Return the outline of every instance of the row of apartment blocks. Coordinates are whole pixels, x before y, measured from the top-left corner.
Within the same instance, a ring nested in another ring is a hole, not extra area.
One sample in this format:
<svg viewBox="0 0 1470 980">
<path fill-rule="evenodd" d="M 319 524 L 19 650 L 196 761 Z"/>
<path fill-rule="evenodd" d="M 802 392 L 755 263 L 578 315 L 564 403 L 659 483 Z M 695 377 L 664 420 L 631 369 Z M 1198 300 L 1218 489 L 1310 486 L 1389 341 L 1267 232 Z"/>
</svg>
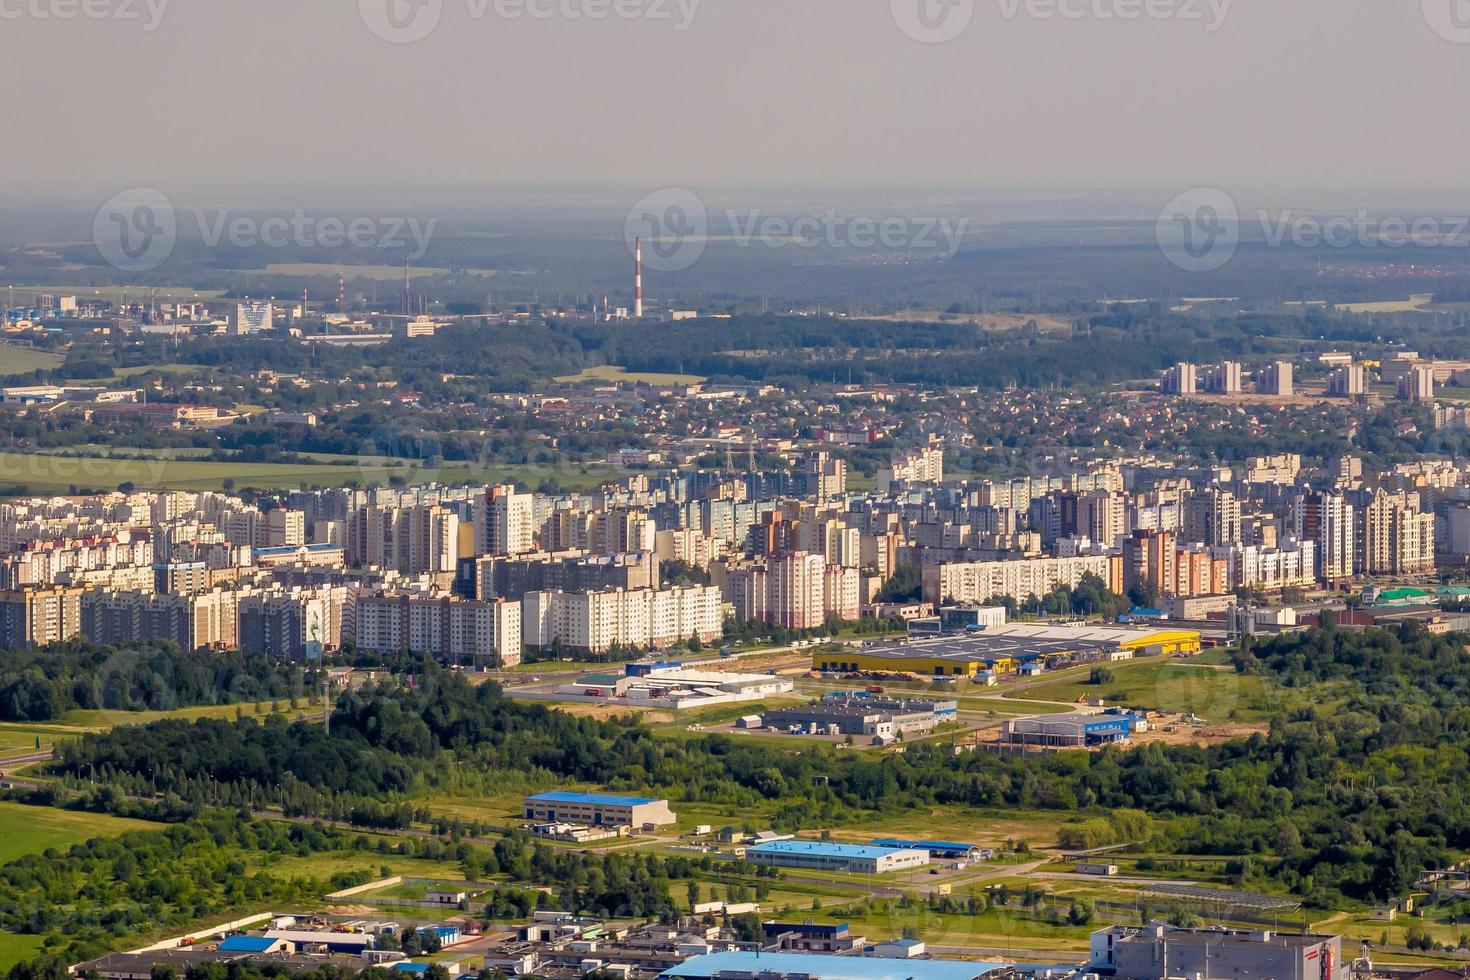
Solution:
<svg viewBox="0 0 1470 980">
<path fill-rule="evenodd" d="M 1382 364 L 1382 380 L 1395 385 L 1396 398 L 1404 401 L 1425 402 L 1434 399 L 1436 386 L 1465 373 L 1465 362 L 1444 362 L 1422 361 L 1412 351 L 1395 355 Z M 1226 361 L 1219 364 L 1201 367 L 1185 362 L 1178 363 L 1164 372 L 1160 388 L 1165 394 L 1187 396 L 1200 393 L 1235 395 L 1243 393 L 1242 367 L 1238 362 Z M 1358 398 L 1366 396 L 1369 382 L 1367 367 L 1346 357 L 1327 362 L 1334 367 L 1327 377 L 1325 392 L 1329 397 Z M 1294 366 L 1290 361 L 1278 360 L 1257 369 L 1255 389 L 1258 394 L 1285 398 L 1295 396 Z"/>
<path fill-rule="evenodd" d="M 1381 490 L 1316 491 L 1297 495 L 1286 505 L 1286 520 L 1243 516 L 1240 499 L 1224 489 L 1211 488 L 1174 504 L 1131 511 L 1122 496 L 1098 491 L 1077 498 L 1077 511 L 1065 521 L 1071 536 L 1055 540 L 1058 554 L 924 563 L 922 574 L 924 601 L 974 603 L 1007 596 L 1021 601 L 1046 595 L 1059 586 L 1075 588 L 1085 575 L 1093 575 L 1118 593 L 1144 584 L 1160 595 L 1190 596 L 1219 595 L 1241 587 L 1275 590 L 1318 583 L 1337 586 L 1361 575 L 1414 575 L 1432 572 L 1436 566 L 1437 515 L 1421 509 L 1418 494 Z M 1470 511 L 1451 510 L 1450 547 L 1461 543 L 1470 554 Z M 1134 523 L 1140 512 L 1151 518 L 1144 527 Z"/>
<path fill-rule="evenodd" d="M 247 585 L 182 593 L 121 592 L 58 586 L 0 592 L 0 648 L 39 646 L 81 637 L 106 646 L 153 640 L 170 641 L 185 649 L 231 649 L 304 660 L 351 645 L 366 652 L 424 654 L 455 663 L 507 668 L 520 662 L 523 648 L 603 653 L 613 649 L 662 649 L 697 638 L 706 643 L 717 641 L 723 630 L 723 606 L 718 588 L 697 586 L 656 590 L 614 590 L 580 593 L 530 592 L 519 600 L 497 599 L 478 600 L 435 592 L 402 592 L 337 585 L 259 588 Z"/>
</svg>

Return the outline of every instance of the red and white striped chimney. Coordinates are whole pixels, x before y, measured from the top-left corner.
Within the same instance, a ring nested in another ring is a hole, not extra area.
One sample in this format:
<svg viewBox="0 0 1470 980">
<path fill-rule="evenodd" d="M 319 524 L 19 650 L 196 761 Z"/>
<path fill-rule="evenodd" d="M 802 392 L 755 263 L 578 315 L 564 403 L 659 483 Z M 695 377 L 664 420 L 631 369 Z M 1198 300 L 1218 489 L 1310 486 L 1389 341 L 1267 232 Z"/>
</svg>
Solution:
<svg viewBox="0 0 1470 980">
<path fill-rule="evenodd" d="M 633 315 L 635 319 L 640 319 L 644 316 L 641 241 L 641 237 L 635 240 L 635 298 Z"/>
</svg>

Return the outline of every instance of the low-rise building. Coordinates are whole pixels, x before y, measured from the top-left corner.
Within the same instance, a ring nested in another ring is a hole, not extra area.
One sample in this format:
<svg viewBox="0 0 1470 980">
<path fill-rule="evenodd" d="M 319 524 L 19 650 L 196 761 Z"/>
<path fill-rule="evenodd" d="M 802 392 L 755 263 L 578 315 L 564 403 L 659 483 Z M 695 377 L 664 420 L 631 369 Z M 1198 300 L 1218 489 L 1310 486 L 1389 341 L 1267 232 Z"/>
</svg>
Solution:
<svg viewBox="0 0 1470 980">
<path fill-rule="evenodd" d="M 1231 977 L 1237 980 L 1280 980 L 1284 978 L 1310 978 L 1314 980 L 1344 980 L 1348 971 L 1342 960 L 1340 937 L 1315 934 L 1281 933 L 1268 930 L 1232 931 L 1181 929 L 1160 925 L 1146 928 L 1113 927 L 1092 933 L 1089 967 L 1109 973 L 1119 980 L 1166 980 L 1173 977 Z"/>
<path fill-rule="evenodd" d="M 1071 748 L 1084 748 L 1128 742 L 1143 720 L 1130 714 L 1107 712 L 1096 713 L 1070 712 L 1065 714 L 1042 715 L 1005 721 L 1002 728 L 1002 741 L 1009 744 L 1044 747 Z"/>
<path fill-rule="evenodd" d="M 820 841 L 792 840 L 778 840 L 752 846 L 746 850 L 746 860 L 753 864 L 778 867 L 871 874 L 878 874 L 925 866 L 931 862 L 929 851 L 898 849 Z"/>
<path fill-rule="evenodd" d="M 545 823 L 561 822 L 593 826 L 664 826 L 676 822 L 676 816 L 669 808 L 668 800 L 662 799 L 557 791 L 528 796 L 524 799 L 523 808 L 525 819 Z"/>
</svg>

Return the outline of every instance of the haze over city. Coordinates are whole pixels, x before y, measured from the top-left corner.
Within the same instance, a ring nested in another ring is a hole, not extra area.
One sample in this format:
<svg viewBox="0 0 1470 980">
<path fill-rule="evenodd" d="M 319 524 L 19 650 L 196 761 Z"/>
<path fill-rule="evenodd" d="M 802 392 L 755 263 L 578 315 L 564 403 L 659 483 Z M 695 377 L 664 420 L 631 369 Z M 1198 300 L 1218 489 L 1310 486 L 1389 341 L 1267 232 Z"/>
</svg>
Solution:
<svg viewBox="0 0 1470 980">
<path fill-rule="evenodd" d="M 1459 104 L 1470 87 L 1469 0 L 0 0 L 0 980 L 1470 980 L 1470 132 Z"/>
<path fill-rule="evenodd" d="M 563 0 L 580 19 L 564 17 L 551 3 L 433 3 L 437 26 L 420 40 L 395 44 L 372 33 L 375 3 L 304 4 L 278 0 L 242 4 L 129 3 L 124 11 L 138 19 L 30 18 L 17 0 L 5 20 L 6 116 L 11 132 L 32 137 L 6 154 L 6 182 L 65 197 L 77 189 L 162 183 L 188 190 L 366 187 L 386 194 L 510 186 L 831 185 L 1094 188 L 1236 183 L 1299 189 L 1447 190 L 1462 188 L 1470 131 L 1455 122 L 1453 102 L 1470 80 L 1466 46 L 1439 36 L 1416 1 L 1309 0 L 1287 3 L 1187 0 L 1157 5 L 1169 16 L 1128 18 L 1130 3 L 977 0 L 959 37 L 928 44 L 905 35 L 888 3 L 838 0 L 695 0 L 628 3 L 633 16 L 589 20 L 601 5 Z M 60 126 L 85 131 L 81 144 L 45 137 Z"/>
</svg>

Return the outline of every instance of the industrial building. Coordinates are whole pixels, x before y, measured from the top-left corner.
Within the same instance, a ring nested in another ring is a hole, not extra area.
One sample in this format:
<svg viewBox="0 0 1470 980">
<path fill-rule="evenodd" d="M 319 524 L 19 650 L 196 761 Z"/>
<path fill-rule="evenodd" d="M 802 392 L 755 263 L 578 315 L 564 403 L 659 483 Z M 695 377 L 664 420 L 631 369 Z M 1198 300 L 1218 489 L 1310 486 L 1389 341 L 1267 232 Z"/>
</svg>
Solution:
<svg viewBox="0 0 1470 980">
<path fill-rule="evenodd" d="M 1013 719 L 1003 723 L 1002 741 L 1009 744 L 1060 748 L 1091 747 L 1129 742 L 1135 730 L 1141 730 L 1147 721 L 1137 716 L 1120 712 L 1109 711 L 1098 713 L 1074 712 Z"/>
<path fill-rule="evenodd" d="M 570 792 L 548 792 L 524 798 L 523 811 L 526 819 L 544 823 L 561 822 L 594 826 L 662 826 L 674 823 L 676 819 L 666 799 L 659 799 Z"/>
<path fill-rule="evenodd" d="M 1050 665 L 1133 658 L 1140 655 L 1196 654 L 1201 648 L 1201 633 L 1192 630 L 1157 628 L 1137 628 L 1107 625 L 1066 626 L 1013 623 L 966 635 L 928 639 L 890 645 L 875 645 L 855 650 L 824 651 L 813 654 L 814 670 L 841 673 L 901 673 L 972 678 L 989 671 L 1001 674 L 1016 673 L 1026 661 Z"/>
<path fill-rule="evenodd" d="M 1342 960 L 1340 937 L 1313 934 L 1279 933 L 1266 930 L 1248 931 L 1190 930 L 1160 925 L 1141 929 L 1115 926 L 1092 933 L 1090 968 L 1123 980 L 1165 980 L 1172 977 L 1230 977 L 1234 980 L 1280 980 L 1285 977 L 1308 980 L 1344 980 L 1347 972 Z"/>
<path fill-rule="evenodd" d="M 929 734 L 942 719 L 956 717 L 958 702 L 858 697 L 830 697 L 814 704 L 773 709 L 762 716 L 762 724 L 766 728 L 816 734 L 864 736 L 887 739 L 902 735 Z"/>
<path fill-rule="evenodd" d="M 980 860 L 993 852 L 973 844 L 955 842 L 908 840 L 889 838 L 878 838 L 871 841 L 872 846 L 897 849 L 926 850 L 934 857 L 952 860 Z"/>
<path fill-rule="evenodd" d="M 794 688 L 793 679 L 765 674 L 741 674 L 685 669 L 677 666 L 649 669 L 643 665 L 626 665 L 624 674 L 608 672 L 589 674 L 557 686 L 548 700 L 573 701 L 585 700 L 622 706 L 659 708 L 676 710 L 755 700 L 774 694 L 790 693 Z M 537 697 L 535 692 L 516 691 L 516 697 Z"/>
<path fill-rule="evenodd" d="M 1004 963 L 973 961 L 910 960 L 897 965 L 890 959 L 851 955 L 761 951 L 757 952 L 720 952 L 693 957 L 678 965 L 664 970 L 658 980 L 779 980 L 799 977 L 805 980 L 976 980 L 1007 967 Z"/>
<path fill-rule="evenodd" d="M 930 863 L 930 853 L 923 850 L 899 849 L 818 841 L 778 840 L 753 846 L 746 850 L 746 860 L 753 864 L 779 867 L 870 874 L 876 874 L 925 866 Z"/>
<path fill-rule="evenodd" d="M 792 923 L 769 921 L 762 924 L 766 947 L 787 951 L 826 953 L 843 953 L 862 949 L 866 943 L 865 937 L 851 933 L 849 924 Z"/>
<path fill-rule="evenodd" d="M 907 625 L 909 636 L 915 638 L 970 633 L 1004 626 L 1007 620 L 1007 612 L 1004 606 L 989 607 L 971 606 L 946 606 L 939 609 L 937 616 L 910 618 Z"/>
</svg>

